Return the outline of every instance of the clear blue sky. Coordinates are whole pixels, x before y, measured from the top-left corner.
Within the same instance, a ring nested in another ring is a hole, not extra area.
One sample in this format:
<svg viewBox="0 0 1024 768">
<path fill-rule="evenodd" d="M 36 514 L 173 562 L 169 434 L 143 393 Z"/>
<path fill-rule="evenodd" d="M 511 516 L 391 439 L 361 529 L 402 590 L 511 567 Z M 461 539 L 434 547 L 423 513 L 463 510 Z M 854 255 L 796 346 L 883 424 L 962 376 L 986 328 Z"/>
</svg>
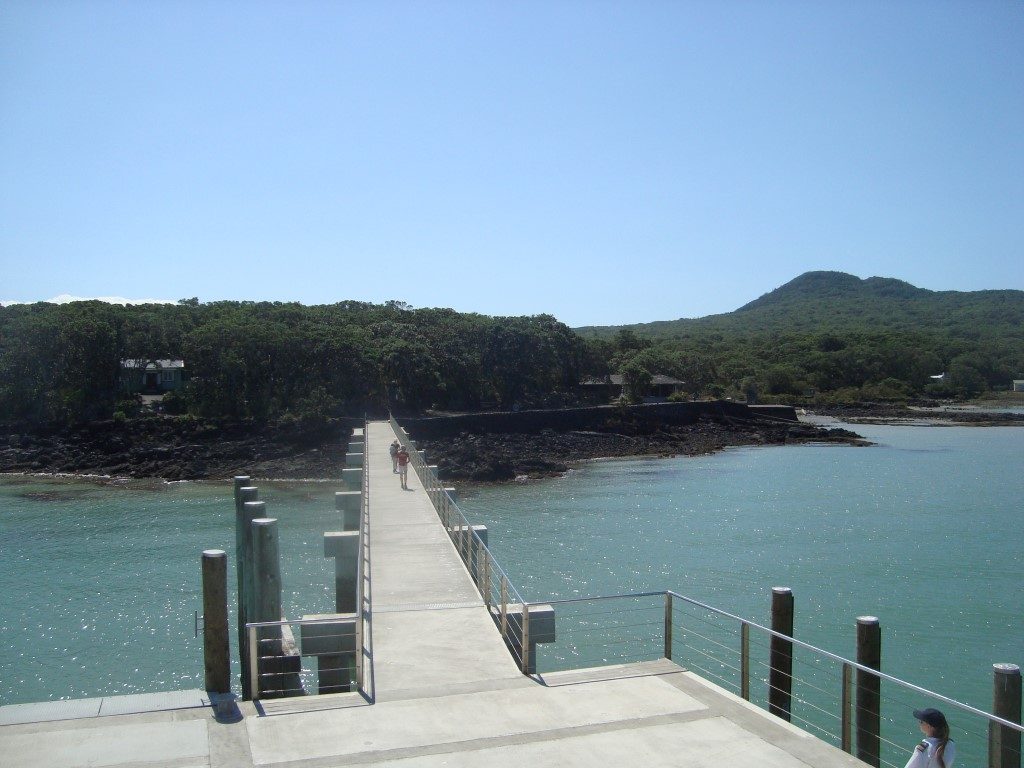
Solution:
<svg viewBox="0 0 1024 768">
<path fill-rule="evenodd" d="M 810 269 L 895 277 L 933 290 L 1024 289 L 1024 2 L 1017 1 L 591 2 L 65 2 L 6 0 L 0 7 L 0 300 L 33 301 L 58 295 L 301 301 L 305 304 L 393 299 L 495 315 L 550 313 L 571 325 L 639 322 L 728 312 Z"/>
</svg>

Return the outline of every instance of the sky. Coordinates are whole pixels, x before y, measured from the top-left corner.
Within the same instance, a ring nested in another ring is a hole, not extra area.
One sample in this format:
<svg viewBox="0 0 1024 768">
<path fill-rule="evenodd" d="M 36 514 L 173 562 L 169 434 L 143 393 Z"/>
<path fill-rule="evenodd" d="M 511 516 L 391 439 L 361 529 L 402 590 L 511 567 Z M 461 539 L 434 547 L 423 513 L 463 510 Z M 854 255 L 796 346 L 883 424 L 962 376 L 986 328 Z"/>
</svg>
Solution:
<svg viewBox="0 0 1024 768">
<path fill-rule="evenodd" d="M 346 2 L 5 0 L 0 6 L 0 301 L 39 301 L 59 296 L 303 302 L 387 301 L 495 315 L 551 314 L 572 326 L 625 324 L 729 312 L 811 269 L 897 278 L 931 290 L 1024 289 L 1024 3 L 1019 0 L 745 1 Z"/>
</svg>

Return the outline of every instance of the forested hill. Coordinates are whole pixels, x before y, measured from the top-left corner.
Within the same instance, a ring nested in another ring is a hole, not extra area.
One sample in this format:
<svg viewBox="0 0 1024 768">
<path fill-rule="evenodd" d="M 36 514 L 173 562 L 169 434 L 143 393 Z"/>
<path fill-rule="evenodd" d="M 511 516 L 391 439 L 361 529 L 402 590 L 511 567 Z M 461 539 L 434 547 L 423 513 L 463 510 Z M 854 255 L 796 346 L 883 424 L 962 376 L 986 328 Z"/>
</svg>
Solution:
<svg viewBox="0 0 1024 768">
<path fill-rule="evenodd" d="M 972 397 L 989 390 L 1009 390 L 1013 379 L 1024 378 L 1024 291 L 934 292 L 898 280 L 874 277 L 863 280 L 843 272 L 808 272 L 729 314 L 625 326 L 577 328 L 592 348 L 603 349 L 610 368 L 643 383 L 650 374 L 666 373 L 685 380 L 694 391 L 791 401 L 806 397 L 809 391 L 828 401 L 896 400 L 917 397 Z"/>
<path fill-rule="evenodd" d="M 622 326 L 593 326 L 575 329 L 580 335 L 590 338 L 611 338 L 624 328 L 649 339 L 681 338 L 710 332 L 748 334 L 771 333 L 839 333 L 887 331 L 941 333 L 957 339 L 1000 338 L 1024 338 L 1024 290 L 992 290 L 969 292 L 925 290 L 896 279 L 876 277 L 864 279 L 841 272 L 816 271 L 806 273 L 733 312 L 696 319 L 683 319 Z"/>
</svg>

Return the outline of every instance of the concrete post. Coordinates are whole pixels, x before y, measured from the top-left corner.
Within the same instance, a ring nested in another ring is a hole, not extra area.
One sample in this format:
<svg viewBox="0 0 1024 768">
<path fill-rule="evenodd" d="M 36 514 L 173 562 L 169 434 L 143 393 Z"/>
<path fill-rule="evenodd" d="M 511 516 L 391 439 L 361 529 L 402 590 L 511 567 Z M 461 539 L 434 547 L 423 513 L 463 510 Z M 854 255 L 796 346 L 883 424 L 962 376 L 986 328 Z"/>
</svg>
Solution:
<svg viewBox="0 0 1024 768">
<path fill-rule="evenodd" d="M 273 621 L 280 621 L 282 616 L 281 603 L 281 585 L 277 518 L 257 518 L 252 521 L 254 576 L 254 596 L 252 621 L 258 622 Z M 261 655 L 279 655 L 281 632 L 279 627 L 267 627 L 258 634 L 262 639 L 271 640 L 259 649 Z"/>
<path fill-rule="evenodd" d="M 791 641 L 772 636 L 770 646 L 769 707 L 769 712 L 789 722 L 791 718 L 793 647 Z M 791 588 L 775 587 L 772 591 L 771 615 L 772 619 L 772 630 L 792 637 L 794 622 L 794 600 Z"/>
<path fill-rule="evenodd" d="M 205 550 L 202 554 L 202 580 L 203 596 L 205 689 L 211 693 L 230 693 L 230 664 L 228 630 L 227 587 L 227 554 L 222 550 Z"/>
<path fill-rule="evenodd" d="M 1020 667 L 1014 664 L 1001 663 L 993 665 L 994 691 L 992 713 L 1005 720 L 1016 723 L 1021 723 L 1022 707 L 1022 681 Z M 989 768 L 1021 768 L 1021 732 L 996 723 L 989 723 Z"/>
<path fill-rule="evenodd" d="M 238 638 L 239 657 L 242 669 L 241 684 L 243 699 L 248 700 L 251 693 L 249 689 L 250 679 L 246 671 L 249 656 L 245 625 L 248 620 L 251 601 L 252 583 L 251 531 L 250 526 L 252 518 L 264 516 L 262 512 L 256 513 L 246 505 L 257 502 L 258 492 L 256 487 L 239 484 L 250 480 L 247 476 L 235 477 L 235 497 L 236 511 L 235 520 L 236 544 L 237 608 Z"/>
<path fill-rule="evenodd" d="M 360 522 L 362 499 L 362 491 L 342 491 L 335 493 L 335 504 L 336 510 L 342 513 L 342 531 L 360 530 Z"/>
<path fill-rule="evenodd" d="M 363 482 L 363 468 L 347 467 L 342 470 L 342 480 L 344 485 L 347 490 L 354 490 L 361 491 Z"/>
<path fill-rule="evenodd" d="M 357 613 L 359 549 L 359 531 L 342 531 L 340 532 L 325 532 L 324 537 L 324 548 L 325 558 L 335 558 L 336 613 Z"/>
<path fill-rule="evenodd" d="M 880 677 L 858 669 L 856 685 L 856 706 L 857 758 L 877 768 L 880 764 Z M 878 617 L 863 616 L 857 618 L 857 663 L 876 670 L 880 670 L 881 654 L 881 634 Z"/>
</svg>

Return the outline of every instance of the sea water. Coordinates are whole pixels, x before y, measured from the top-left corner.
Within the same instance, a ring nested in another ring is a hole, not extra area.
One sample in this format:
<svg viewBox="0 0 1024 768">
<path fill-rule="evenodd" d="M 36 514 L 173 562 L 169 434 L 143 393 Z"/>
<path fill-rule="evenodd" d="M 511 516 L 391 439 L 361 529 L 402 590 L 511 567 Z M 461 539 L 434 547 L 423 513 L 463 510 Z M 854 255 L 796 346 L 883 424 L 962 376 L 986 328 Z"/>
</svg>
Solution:
<svg viewBox="0 0 1024 768">
<path fill-rule="evenodd" d="M 204 688 L 202 634 L 196 635 L 196 614 L 202 614 L 201 553 L 208 548 L 227 551 L 229 596 L 236 586 L 233 488 L 230 483 L 137 483 L 115 484 L 7 476 L 0 481 L 0 633 L 0 704 L 200 688 Z M 268 516 L 278 518 L 283 583 L 282 602 L 286 617 L 333 611 L 333 562 L 323 557 L 323 532 L 338 529 L 333 496 L 337 485 L 257 483 Z M 237 643 L 234 631 L 230 632 L 233 679 L 238 680 Z M 229 599 L 230 626 L 236 627 L 233 601 Z"/>
<path fill-rule="evenodd" d="M 794 592 L 796 638 L 854 660 L 857 616 L 878 616 L 882 630 L 882 669 L 891 674 L 990 712 L 993 663 L 1024 664 L 1024 518 L 1024 428 L 859 426 L 853 428 L 876 444 L 869 447 L 821 445 L 731 449 L 710 456 L 591 462 L 559 479 L 474 489 L 460 503 L 473 523 L 487 524 L 491 550 L 528 602 L 669 589 L 750 620 L 769 626 L 772 587 L 790 587 Z M 912 746 L 915 731 L 910 708 L 941 705 L 886 685 L 883 709 L 897 730 L 904 724 Z M 587 648 L 540 650 L 541 665 L 570 666 Z M 735 644 L 735 621 L 730 638 L 705 629 L 703 619 L 682 616 L 713 643 Z M 978 750 L 984 749 L 984 722 L 966 724 L 973 734 L 959 733 Z M 695 659 L 703 669 L 737 682 L 729 667 Z M 661 648 L 660 605 L 654 605 L 656 622 L 645 629 Z M 585 605 L 592 612 L 615 610 L 615 603 Z M 569 620 L 576 606 L 563 606 Z"/>
<path fill-rule="evenodd" d="M 463 490 L 461 505 L 473 521 L 489 525 L 491 548 L 517 587 L 531 601 L 670 589 L 758 623 L 768 623 L 771 587 L 788 586 L 795 592 L 795 636 L 844 657 L 853 658 L 856 616 L 879 616 L 883 634 L 882 670 L 986 710 L 991 708 L 991 665 L 998 662 L 1024 663 L 1024 558 L 1021 505 L 1024 494 L 1024 428 L 857 426 L 856 430 L 877 444 L 870 447 L 819 445 L 731 449 L 709 456 L 591 462 L 559 479 Z M 202 639 L 195 636 L 195 613 L 201 611 L 200 557 L 203 549 L 220 548 L 229 552 L 228 592 L 234 587 L 234 510 L 230 483 L 124 484 L 9 477 L 0 479 L 0 632 L 0 704 L 202 687 Z M 280 523 L 284 610 L 289 617 L 332 611 L 333 563 L 323 557 L 322 532 L 338 528 L 331 483 L 260 483 L 260 496 Z M 978 724 L 960 738 L 984 741 Z"/>
</svg>

